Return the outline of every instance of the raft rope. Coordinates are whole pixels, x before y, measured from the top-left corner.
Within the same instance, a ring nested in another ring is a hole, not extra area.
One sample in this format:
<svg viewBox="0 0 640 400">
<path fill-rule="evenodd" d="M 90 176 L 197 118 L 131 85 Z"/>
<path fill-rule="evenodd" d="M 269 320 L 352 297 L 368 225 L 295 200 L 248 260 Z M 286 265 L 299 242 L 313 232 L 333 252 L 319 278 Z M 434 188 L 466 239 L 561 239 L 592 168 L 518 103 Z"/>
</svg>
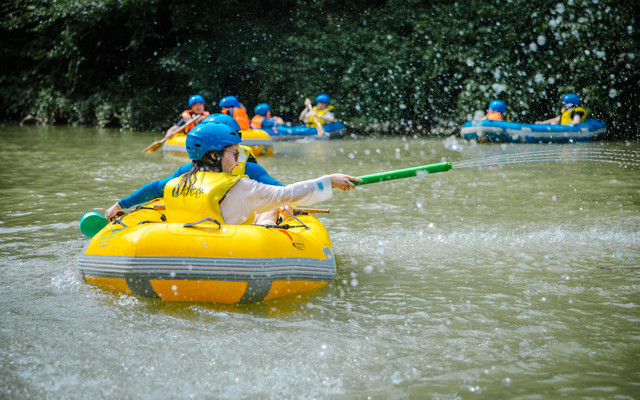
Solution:
<svg viewBox="0 0 640 400">
<path fill-rule="evenodd" d="M 291 212 L 286 208 L 284 208 L 284 212 L 285 211 L 300 224 L 306 229 L 304 230 L 310 230 L 310 228 L 301 221 L 294 215 L 296 214 Z"/>
<path fill-rule="evenodd" d="M 297 212 L 291 213 L 287 208 L 283 209 L 293 218 L 298 222 L 301 224 L 299 225 L 292 225 L 286 224 L 282 225 L 279 223 L 275 225 L 263 225 L 264 227 L 272 229 L 289 229 L 294 228 L 303 227 L 307 230 L 310 230 L 310 228 L 297 218 L 296 215 L 308 215 L 308 213 L 306 212 L 301 212 L 295 213 Z M 280 222 L 282 221 L 277 221 Z"/>
</svg>

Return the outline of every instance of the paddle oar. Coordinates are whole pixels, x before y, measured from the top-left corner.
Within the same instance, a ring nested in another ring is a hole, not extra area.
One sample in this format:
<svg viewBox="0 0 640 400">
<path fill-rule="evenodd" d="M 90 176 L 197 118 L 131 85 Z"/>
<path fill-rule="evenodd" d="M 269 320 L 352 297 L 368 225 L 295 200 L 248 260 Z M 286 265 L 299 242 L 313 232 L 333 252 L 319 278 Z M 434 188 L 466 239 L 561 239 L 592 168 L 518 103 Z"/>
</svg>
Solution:
<svg viewBox="0 0 640 400">
<path fill-rule="evenodd" d="M 364 181 L 362 182 L 353 182 L 355 186 L 361 185 L 405 178 L 417 176 L 419 172 L 423 171 L 428 174 L 447 171 L 452 168 L 452 164 L 448 162 L 419 166 L 405 169 L 390 171 L 368 175 L 358 177 Z"/>
<path fill-rule="evenodd" d="M 193 117 L 192 116 L 191 120 L 187 121 L 184 125 L 170 136 L 166 136 L 162 139 L 154 142 L 143 150 L 143 153 L 151 152 L 156 150 L 170 138 L 177 134 L 183 132 L 186 128 L 188 126 L 197 119 L 201 115 L 197 115 Z"/>
<path fill-rule="evenodd" d="M 315 122 L 319 137 L 324 135 L 324 130 L 322 126 L 322 124 L 320 124 L 317 118 L 319 117 L 315 116 L 311 116 L 308 118 L 313 118 L 314 122 Z M 309 111 L 313 113 L 313 110 L 310 103 L 307 103 L 307 107 L 309 110 Z"/>
<path fill-rule="evenodd" d="M 80 227 L 81 231 L 84 235 L 88 237 L 92 237 L 107 225 L 107 221 L 106 217 L 101 215 L 94 211 L 92 211 L 84 214 L 80 221 Z"/>
</svg>

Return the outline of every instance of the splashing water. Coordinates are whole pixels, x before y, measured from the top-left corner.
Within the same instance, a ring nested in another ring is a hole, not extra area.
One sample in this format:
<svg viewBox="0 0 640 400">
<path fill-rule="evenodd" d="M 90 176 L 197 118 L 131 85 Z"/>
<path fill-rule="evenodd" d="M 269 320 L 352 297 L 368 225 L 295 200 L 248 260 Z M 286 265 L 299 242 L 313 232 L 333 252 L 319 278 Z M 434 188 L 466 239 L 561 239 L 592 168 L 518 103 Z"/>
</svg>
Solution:
<svg viewBox="0 0 640 400">
<path fill-rule="evenodd" d="M 612 163 L 624 168 L 634 169 L 640 167 L 640 151 L 630 150 L 579 148 L 569 149 L 559 149 L 531 152 L 516 154 L 507 154 L 475 159 L 452 162 L 452 168 L 460 169 L 463 168 L 476 168 L 500 164 L 550 163 L 561 162 L 591 161 L 595 162 Z"/>
</svg>

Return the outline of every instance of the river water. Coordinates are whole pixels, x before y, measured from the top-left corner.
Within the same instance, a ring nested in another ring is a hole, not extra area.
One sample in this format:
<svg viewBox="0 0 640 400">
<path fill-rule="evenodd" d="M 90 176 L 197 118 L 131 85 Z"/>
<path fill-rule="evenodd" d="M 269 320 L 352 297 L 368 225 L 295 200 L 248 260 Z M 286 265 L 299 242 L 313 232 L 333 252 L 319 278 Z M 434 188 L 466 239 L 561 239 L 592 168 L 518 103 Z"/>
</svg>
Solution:
<svg viewBox="0 0 640 400">
<path fill-rule="evenodd" d="M 0 164 L 0 316 L 0 398 L 227 399 L 245 398 L 404 399 L 638 399 L 640 394 L 640 147 L 638 142 L 549 145 L 513 144 L 477 144 L 440 138 L 347 138 L 336 141 L 275 143 L 276 156 L 259 161 L 283 184 L 338 171 L 360 175 L 443 161 L 455 162 L 449 172 L 358 187 L 317 206 L 331 208 L 331 214 L 319 216 L 329 230 L 339 270 L 333 283 L 315 293 L 253 305 L 170 304 L 107 292 L 85 284 L 78 274 L 76 258 L 88 241 L 79 231 L 79 219 L 87 210 L 101 211 L 143 184 L 170 175 L 182 162 L 163 158 L 162 151 L 144 155 L 140 151 L 161 135 L 66 127 L 25 127 L 3 125 Z M 467 162 L 493 156 L 492 162 Z"/>
</svg>

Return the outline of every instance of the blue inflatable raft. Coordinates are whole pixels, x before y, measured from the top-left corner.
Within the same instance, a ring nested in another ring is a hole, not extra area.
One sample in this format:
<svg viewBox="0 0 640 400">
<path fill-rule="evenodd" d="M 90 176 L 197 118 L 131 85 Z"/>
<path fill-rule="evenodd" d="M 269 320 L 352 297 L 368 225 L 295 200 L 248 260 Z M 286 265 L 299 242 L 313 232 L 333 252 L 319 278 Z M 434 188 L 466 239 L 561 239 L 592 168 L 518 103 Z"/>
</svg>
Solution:
<svg viewBox="0 0 640 400">
<path fill-rule="evenodd" d="M 296 125 L 290 126 L 284 125 L 280 125 L 270 128 L 260 128 L 268 133 L 272 141 L 280 141 L 304 139 L 318 139 L 322 140 L 340 138 L 343 136 L 346 129 L 345 125 L 340 122 L 335 122 L 323 125 L 324 132 L 324 136 L 319 136 L 316 128 L 303 125 Z"/>
<path fill-rule="evenodd" d="M 606 126 L 604 122 L 592 119 L 587 119 L 583 123 L 576 125 L 570 125 L 530 124 L 502 121 L 493 121 L 484 119 L 478 122 L 469 121 L 464 124 L 461 129 L 461 136 L 468 140 L 476 140 L 480 142 L 501 142 L 524 143 L 557 143 L 580 142 L 593 141 L 598 135 L 602 135 L 606 130 Z"/>
</svg>

